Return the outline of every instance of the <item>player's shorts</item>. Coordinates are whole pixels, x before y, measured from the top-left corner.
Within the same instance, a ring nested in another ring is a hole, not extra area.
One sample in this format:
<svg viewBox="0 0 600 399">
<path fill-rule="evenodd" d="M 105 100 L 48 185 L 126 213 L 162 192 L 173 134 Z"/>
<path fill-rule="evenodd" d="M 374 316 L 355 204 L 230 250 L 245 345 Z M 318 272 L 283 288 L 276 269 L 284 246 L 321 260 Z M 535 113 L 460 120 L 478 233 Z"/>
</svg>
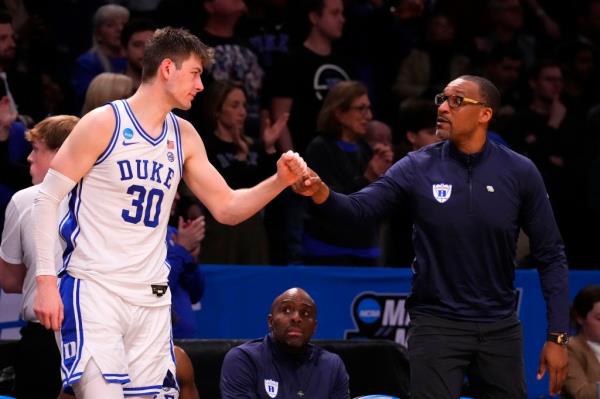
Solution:
<svg viewBox="0 0 600 399">
<path fill-rule="evenodd" d="M 88 361 L 93 357 L 106 382 L 123 384 L 123 389 L 125 396 L 155 395 L 170 387 L 178 388 L 175 378 L 175 364 L 171 331 L 171 321 L 170 306 L 152 307 L 144 307 L 130 304 L 93 281 L 77 279 L 65 274 L 60 283 L 60 292 L 64 306 L 64 319 L 59 336 L 59 345 L 62 359 L 61 374 L 64 388 L 70 386 L 80 379 Z"/>
</svg>

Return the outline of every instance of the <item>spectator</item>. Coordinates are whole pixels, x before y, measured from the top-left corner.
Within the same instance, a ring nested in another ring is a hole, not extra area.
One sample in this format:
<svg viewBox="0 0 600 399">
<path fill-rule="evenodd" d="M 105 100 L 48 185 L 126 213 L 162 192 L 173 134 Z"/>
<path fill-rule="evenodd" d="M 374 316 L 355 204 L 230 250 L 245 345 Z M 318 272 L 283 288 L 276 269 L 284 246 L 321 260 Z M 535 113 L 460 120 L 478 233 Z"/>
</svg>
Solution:
<svg viewBox="0 0 600 399">
<path fill-rule="evenodd" d="M 574 299 L 571 310 L 572 321 L 576 325 L 577 335 L 571 338 L 568 344 L 569 362 L 569 369 L 563 393 L 563 398 L 576 399 L 598 399 L 600 384 L 600 285 L 590 285 L 579 291 Z"/>
<path fill-rule="evenodd" d="M 6 86 L 0 80 L 0 220 L 4 225 L 4 211 L 13 194 L 18 190 L 22 189 L 29 186 L 31 181 L 31 177 L 28 170 L 26 158 L 31 149 L 31 145 L 25 138 L 26 127 L 21 121 L 17 119 L 17 113 L 11 105 L 10 100 L 6 92 Z"/>
<path fill-rule="evenodd" d="M 125 25 L 121 34 L 121 43 L 124 49 L 127 62 L 125 74 L 131 78 L 133 82 L 133 90 L 137 89 L 141 83 L 142 71 L 142 64 L 145 46 L 151 38 L 156 28 L 155 24 L 151 21 L 146 19 L 133 19 Z"/>
<path fill-rule="evenodd" d="M 260 116 L 260 98 L 264 75 L 264 71 L 259 63 L 258 58 L 247 41 L 236 35 L 239 20 L 247 11 L 245 0 L 202 0 L 206 18 L 202 29 L 198 34 L 199 38 L 214 49 L 215 63 L 210 70 L 206 71 L 204 79 L 207 86 L 214 80 L 230 80 L 241 83 L 246 93 L 247 99 L 247 117 L 245 133 L 255 138 L 259 137 Z M 195 123 L 203 111 L 198 107 L 203 96 L 199 96 L 195 102 L 191 117 Z"/>
<path fill-rule="evenodd" d="M 513 145 L 516 150 L 526 155 L 536 164 L 544 179 L 560 231 L 564 239 L 570 264 L 576 265 L 585 249 L 580 246 L 585 241 L 580 238 L 585 232 L 577 221 L 584 216 L 578 213 L 585 208 L 585 186 L 584 169 L 579 165 L 585 154 L 580 145 L 586 140 L 584 134 L 576 141 L 571 132 L 585 132 L 585 122 L 574 117 L 563 101 L 564 80 L 562 70 L 559 64 L 553 60 L 541 60 L 530 70 L 529 85 L 532 98 L 526 108 L 520 110 L 517 116 L 516 140 Z M 575 190 L 582 190 L 582 195 L 574 197 L 569 194 Z"/>
<path fill-rule="evenodd" d="M 83 115 L 96 108 L 118 99 L 123 99 L 132 95 L 134 90 L 133 85 L 133 81 L 129 76 L 110 72 L 104 72 L 94 77 L 86 91 L 85 100 L 81 113 Z"/>
<path fill-rule="evenodd" d="M 449 17 L 443 14 L 436 14 L 429 17 L 427 24 L 425 41 L 419 47 L 412 50 L 400 65 L 394 86 L 394 90 L 401 101 L 421 96 L 429 98 L 442 90 L 446 82 L 467 72 L 470 61 L 465 55 L 461 54 L 455 42 L 455 27 Z"/>
<path fill-rule="evenodd" d="M 32 142 L 33 149 L 28 158 L 33 186 L 15 193 L 6 211 L 6 216 L 0 249 L 0 286 L 6 293 L 24 293 L 20 317 L 27 322 L 21 330 L 21 339 L 18 344 L 15 357 L 16 395 L 21 398 L 55 399 L 61 390 L 60 365 L 60 356 L 52 331 L 46 329 L 40 324 L 33 311 L 33 302 L 36 290 L 35 279 L 37 262 L 34 251 L 31 227 L 33 223 L 31 210 L 41 182 L 46 174 L 53 158 L 59 148 L 77 122 L 78 117 L 62 115 L 50 117 L 35 125 L 27 134 L 27 139 Z M 55 264 L 57 268 L 62 264 L 62 249 L 57 245 L 54 252 Z M 67 212 L 67 200 L 61 203 L 61 219 Z"/>
<path fill-rule="evenodd" d="M 290 13 L 291 8 L 288 0 L 255 0 L 248 3 L 248 16 L 240 23 L 244 37 L 248 37 L 248 41 L 257 57 L 264 71 L 266 76 L 270 75 L 272 68 L 279 63 L 280 58 L 286 56 L 289 52 L 292 38 L 292 34 L 296 33 L 290 23 L 291 16 Z"/>
<path fill-rule="evenodd" d="M 365 138 L 365 140 L 369 145 L 373 150 L 375 146 L 378 143 L 392 146 L 393 138 L 391 127 L 385 123 L 381 121 L 375 120 L 371 120 L 367 126 L 367 132 Z"/>
<path fill-rule="evenodd" d="M 487 54 L 483 63 L 483 76 L 487 78 L 497 87 L 500 92 L 502 100 L 502 104 L 495 116 L 491 128 L 509 142 L 514 142 L 517 131 L 516 122 L 517 112 L 524 106 L 523 91 L 521 86 L 525 78 L 523 71 L 523 58 L 518 49 L 498 46 Z"/>
<path fill-rule="evenodd" d="M 269 94 L 273 96 L 270 109 L 272 117 L 276 119 L 285 114 L 289 114 L 289 122 L 282 132 L 278 144 L 283 151 L 290 149 L 303 153 L 310 142 L 317 134 L 316 119 L 327 92 L 339 82 L 350 79 L 347 63 L 333 48 L 333 43 L 341 38 L 345 21 L 344 14 L 344 5 L 342 0 L 306 0 L 301 3 L 302 15 L 308 25 L 308 32 L 302 45 L 290 51 L 287 57 L 282 57 L 280 63 L 273 68 L 273 76 L 269 77 Z M 271 247 L 270 255 L 272 263 L 283 264 L 297 264 L 302 262 L 302 250 L 303 220 L 305 216 L 304 202 L 289 191 L 286 191 L 267 207 L 265 218 Z"/>
<path fill-rule="evenodd" d="M 359 80 L 368 86 L 375 112 L 379 118 L 387 123 L 395 122 L 398 99 L 393 90 L 394 84 L 402 62 L 417 45 L 420 39 L 424 36 L 423 30 L 424 21 L 423 16 L 427 8 L 434 3 L 424 0 L 372 0 L 362 1 L 346 1 L 347 14 L 347 23 L 341 43 L 341 51 L 351 59 L 351 66 L 354 79 Z M 433 65 L 434 69 L 446 69 L 447 64 L 439 64 Z M 427 75 L 427 71 L 421 71 L 421 77 Z M 441 0 L 435 0 L 436 6 Z"/>
<path fill-rule="evenodd" d="M 171 221 L 167 229 L 167 261 L 170 267 L 169 276 L 169 285 L 171 292 L 173 337 L 177 339 L 196 338 L 197 334 L 196 322 L 192 306 L 200 301 L 204 291 L 204 278 L 198 267 L 198 260 L 201 250 L 202 241 L 205 236 L 205 219 L 203 215 L 193 219 L 177 215 L 176 211 L 180 198 L 179 192 L 177 192 L 171 210 Z"/>
<path fill-rule="evenodd" d="M 339 192 L 348 194 L 361 189 L 381 176 L 389 167 L 393 160 L 391 145 L 376 144 L 372 150 L 365 140 L 368 124 L 372 118 L 371 107 L 366 87 L 359 82 L 353 81 L 339 82 L 327 95 L 317 121 L 317 125 L 320 135 L 311 142 L 306 151 L 306 160 L 327 184 Z M 348 229 L 344 226 L 327 221 L 310 211 L 306 221 L 303 242 L 303 256 L 306 264 L 319 265 L 377 265 L 380 255 L 380 249 L 378 245 L 378 226 L 366 226 L 362 229 Z"/>
<path fill-rule="evenodd" d="M 236 399 L 245 397 L 265 399 L 277 397 L 285 398 L 338 399 L 349 399 L 349 379 L 343 363 L 340 357 L 310 343 L 317 324 L 317 310 L 315 302 L 302 288 L 291 288 L 280 295 L 273 301 L 268 318 L 269 334 L 263 338 L 251 341 L 230 350 L 226 355 L 222 366 L 220 385 L 222 399 Z"/>
<path fill-rule="evenodd" d="M 29 70 L 26 65 L 21 65 L 17 63 L 17 43 L 11 17 L 7 14 L 0 11 L 0 79 L 5 87 L 5 94 L 8 98 L 10 102 L 11 112 L 16 113 L 19 118 L 24 123 L 29 126 L 46 116 L 43 103 L 44 94 L 40 77 Z"/>
<path fill-rule="evenodd" d="M 536 60 L 536 43 L 535 38 L 523 32 L 524 24 L 524 12 L 522 0 L 490 0 L 487 4 L 487 17 L 489 21 L 486 34 L 475 38 L 475 46 L 479 56 L 485 56 L 491 52 L 498 46 L 518 49 L 523 56 L 523 60 L 526 67 L 531 67 Z"/>
<path fill-rule="evenodd" d="M 273 75 L 271 113 L 275 119 L 285 112 L 290 114 L 289 128 L 284 129 L 280 141 L 280 146 L 284 151 L 292 148 L 300 153 L 304 152 L 308 144 L 316 135 L 316 121 L 321 105 L 329 90 L 339 82 L 350 78 L 346 64 L 333 49 L 333 42 L 342 37 L 344 22 L 344 9 L 342 0 L 307 0 L 305 14 L 310 27 L 308 34 L 301 47 L 293 50 L 274 70 Z"/>
<path fill-rule="evenodd" d="M 214 81 L 207 90 L 203 107 L 205 123 L 203 124 L 213 133 L 205 138 L 206 147 L 209 160 L 222 175 L 231 188 L 246 188 L 254 185 L 274 172 L 278 154 L 274 145 L 287 121 L 287 115 L 283 115 L 271 126 L 269 122 L 263 132 L 262 140 L 254 139 L 246 135 L 244 129 L 247 112 L 246 96 L 242 85 L 231 81 Z M 234 226 L 228 226 L 218 223 L 211 214 L 207 214 L 207 227 L 208 235 L 204 243 L 201 258 L 203 263 L 268 264 L 268 251 L 267 238 L 262 213 L 258 213 L 244 222 Z"/>
<path fill-rule="evenodd" d="M 126 66 L 126 60 L 124 56 L 124 50 L 121 44 L 121 33 L 129 18 L 129 12 L 125 7 L 115 4 L 108 4 L 98 8 L 94 14 L 92 21 L 92 47 L 86 52 L 77 58 L 71 82 L 80 105 L 82 103 L 86 91 L 90 83 L 94 77 L 103 72 L 124 73 Z"/>
</svg>

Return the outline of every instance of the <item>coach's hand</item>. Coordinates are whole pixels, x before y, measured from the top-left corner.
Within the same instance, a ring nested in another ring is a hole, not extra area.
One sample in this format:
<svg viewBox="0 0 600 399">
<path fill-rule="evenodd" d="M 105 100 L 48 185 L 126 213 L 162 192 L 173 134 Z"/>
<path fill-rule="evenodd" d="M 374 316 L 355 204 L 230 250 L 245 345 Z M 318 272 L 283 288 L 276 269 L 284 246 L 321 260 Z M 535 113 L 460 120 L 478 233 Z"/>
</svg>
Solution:
<svg viewBox="0 0 600 399">
<path fill-rule="evenodd" d="M 329 197 L 329 188 L 312 169 L 308 168 L 307 173 L 298 181 L 292 185 L 293 191 L 301 195 L 311 197 L 316 204 L 321 204 Z"/>
<path fill-rule="evenodd" d="M 34 301 L 34 311 L 37 318 L 44 327 L 57 331 L 60 329 L 64 316 L 63 304 L 58 291 L 57 281 L 57 277 L 48 275 L 41 275 L 36 277 L 36 295 Z"/>
<path fill-rule="evenodd" d="M 537 375 L 537 379 L 540 380 L 544 375 L 547 368 L 550 380 L 549 387 L 549 391 L 551 395 L 555 395 L 559 393 L 566 378 L 568 369 L 568 357 L 566 347 L 552 342 L 546 341 L 541 353 L 539 366 Z"/>
</svg>

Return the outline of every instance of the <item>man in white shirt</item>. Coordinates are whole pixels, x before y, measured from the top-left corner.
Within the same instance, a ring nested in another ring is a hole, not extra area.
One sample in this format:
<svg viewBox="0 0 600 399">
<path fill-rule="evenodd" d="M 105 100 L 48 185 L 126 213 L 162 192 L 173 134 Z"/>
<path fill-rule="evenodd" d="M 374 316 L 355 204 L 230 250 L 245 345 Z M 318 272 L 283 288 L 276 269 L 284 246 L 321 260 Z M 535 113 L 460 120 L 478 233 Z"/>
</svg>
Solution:
<svg viewBox="0 0 600 399">
<path fill-rule="evenodd" d="M 46 118 L 25 134 L 33 148 L 28 158 L 33 185 L 15 193 L 7 207 L 0 251 L 0 286 L 7 293 L 23 293 L 20 317 L 28 323 L 21 330 L 21 337 L 15 358 L 16 388 L 16 397 L 31 398 L 57 398 L 61 386 L 59 369 L 60 357 L 53 332 L 41 326 L 33 311 L 33 302 L 35 295 L 35 274 L 36 266 L 34 246 L 31 231 L 32 221 L 31 210 L 41 182 L 46 174 L 54 156 L 79 119 L 74 116 L 62 115 Z M 55 249 L 56 267 L 61 265 L 61 248 L 58 244 Z M 62 201 L 60 215 L 66 211 L 66 201 Z"/>
</svg>

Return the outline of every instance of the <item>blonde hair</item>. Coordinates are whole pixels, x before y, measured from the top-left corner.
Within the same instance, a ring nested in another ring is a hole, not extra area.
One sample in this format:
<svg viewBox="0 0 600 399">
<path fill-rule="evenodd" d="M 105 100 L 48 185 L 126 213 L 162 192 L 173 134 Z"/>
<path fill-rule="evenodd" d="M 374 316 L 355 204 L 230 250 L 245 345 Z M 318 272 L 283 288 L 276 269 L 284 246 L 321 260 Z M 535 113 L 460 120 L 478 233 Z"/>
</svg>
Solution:
<svg viewBox="0 0 600 399">
<path fill-rule="evenodd" d="M 132 94 L 133 86 L 133 80 L 128 76 L 109 72 L 105 72 L 96 76 L 91 82 L 86 92 L 85 101 L 80 115 L 84 115 L 93 109 L 103 105 L 114 100 L 126 98 Z"/>
<path fill-rule="evenodd" d="M 25 137 L 29 142 L 38 141 L 43 141 L 50 150 L 56 150 L 61 147 L 62 144 L 79 120 L 78 117 L 70 115 L 57 115 L 55 116 L 48 117 L 38 123 L 31 129 L 26 132 Z"/>
</svg>

